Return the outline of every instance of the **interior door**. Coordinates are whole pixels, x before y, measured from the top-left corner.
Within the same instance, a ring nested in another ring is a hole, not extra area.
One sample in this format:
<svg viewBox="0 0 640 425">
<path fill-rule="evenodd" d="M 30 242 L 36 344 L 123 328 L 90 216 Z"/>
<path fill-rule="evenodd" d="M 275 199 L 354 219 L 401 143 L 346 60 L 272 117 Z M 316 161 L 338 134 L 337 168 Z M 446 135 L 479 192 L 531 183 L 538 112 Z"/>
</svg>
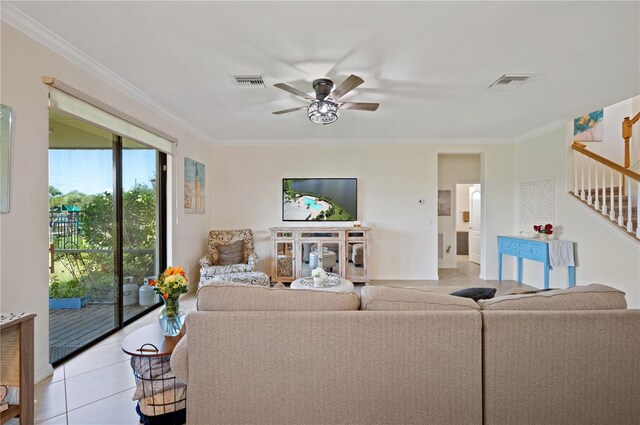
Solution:
<svg viewBox="0 0 640 425">
<path fill-rule="evenodd" d="M 481 258 L 480 254 L 481 246 L 480 242 L 481 238 L 481 186 L 477 184 L 469 188 L 470 212 L 469 247 L 469 261 L 479 264 L 481 263 Z"/>
</svg>

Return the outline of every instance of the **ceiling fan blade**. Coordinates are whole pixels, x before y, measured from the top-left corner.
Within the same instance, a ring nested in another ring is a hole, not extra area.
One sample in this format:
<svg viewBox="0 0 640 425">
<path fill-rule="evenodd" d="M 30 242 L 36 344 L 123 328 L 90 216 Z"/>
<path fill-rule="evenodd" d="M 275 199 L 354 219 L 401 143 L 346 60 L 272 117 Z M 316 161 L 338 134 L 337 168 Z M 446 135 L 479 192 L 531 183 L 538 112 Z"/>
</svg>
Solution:
<svg viewBox="0 0 640 425">
<path fill-rule="evenodd" d="M 375 111 L 379 108 L 379 103 L 370 103 L 350 102 L 346 102 L 344 103 L 340 103 L 340 109 L 349 109 L 365 111 Z"/>
<path fill-rule="evenodd" d="M 293 112 L 299 110 L 306 109 L 309 107 L 307 106 L 302 106 L 300 107 L 289 109 L 272 112 L 272 114 L 276 114 L 276 115 L 288 113 Z"/>
<path fill-rule="evenodd" d="M 276 87 L 282 90 L 286 91 L 290 93 L 308 100 L 315 100 L 315 97 L 313 97 L 284 83 L 278 83 L 273 85 Z"/>
<path fill-rule="evenodd" d="M 357 76 L 352 74 L 337 87 L 331 92 L 330 97 L 337 100 L 346 94 L 360 85 L 365 81 Z"/>
</svg>

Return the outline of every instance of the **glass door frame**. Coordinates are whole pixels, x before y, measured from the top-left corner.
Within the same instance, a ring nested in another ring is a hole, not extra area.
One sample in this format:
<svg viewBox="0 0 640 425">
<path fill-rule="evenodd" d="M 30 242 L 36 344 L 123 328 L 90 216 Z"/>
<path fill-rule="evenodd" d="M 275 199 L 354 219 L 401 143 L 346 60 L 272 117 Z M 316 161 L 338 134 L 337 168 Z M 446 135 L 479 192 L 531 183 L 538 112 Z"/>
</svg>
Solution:
<svg viewBox="0 0 640 425">
<path fill-rule="evenodd" d="M 160 305 L 161 301 L 141 312 L 125 320 L 124 315 L 124 294 L 123 290 L 124 280 L 124 249 L 123 236 L 124 230 L 123 179 L 122 158 L 123 148 L 122 137 L 114 133 L 114 204 L 115 224 L 114 269 L 114 274 L 117 279 L 118 285 L 117 313 L 118 325 L 114 331 L 107 334 L 109 335 L 149 313 Z M 158 197 L 157 201 L 158 211 L 157 223 L 158 269 L 158 274 L 167 268 L 167 220 L 167 190 L 167 154 L 157 150 L 156 170 L 158 170 L 156 176 L 158 188 L 157 193 Z"/>
<path fill-rule="evenodd" d="M 126 320 L 124 318 L 124 251 L 123 236 L 124 232 L 123 177 L 123 137 L 112 132 L 113 193 L 113 224 L 114 240 L 113 252 L 114 270 L 113 274 L 115 290 L 117 291 L 117 297 L 114 304 L 114 328 L 97 337 L 71 353 L 57 359 L 51 363 L 54 367 L 78 355 L 117 332 L 122 330 L 124 326 L 128 325 L 143 316 L 150 313 L 163 303 L 161 301 Z M 168 154 L 152 147 L 156 153 L 157 215 L 156 237 L 158 274 L 166 268 L 168 255 L 167 248 L 167 160 Z"/>
</svg>

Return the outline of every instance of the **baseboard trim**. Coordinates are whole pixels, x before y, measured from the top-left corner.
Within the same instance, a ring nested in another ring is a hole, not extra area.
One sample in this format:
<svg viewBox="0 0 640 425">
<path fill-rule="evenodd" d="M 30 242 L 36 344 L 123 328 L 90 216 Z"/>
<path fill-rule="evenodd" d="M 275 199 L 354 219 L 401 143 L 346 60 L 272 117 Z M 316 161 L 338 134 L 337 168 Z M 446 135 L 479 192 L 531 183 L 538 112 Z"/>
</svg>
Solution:
<svg viewBox="0 0 640 425">
<path fill-rule="evenodd" d="M 44 368 L 41 368 L 35 371 L 34 376 L 34 381 L 36 384 L 46 378 L 52 375 L 53 375 L 54 368 L 51 364 L 47 364 Z"/>
<path fill-rule="evenodd" d="M 439 280 L 439 277 L 436 275 L 408 275 L 410 276 L 404 275 L 379 275 L 377 276 L 370 276 L 369 278 L 370 282 L 372 280 Z"/>
</svg>

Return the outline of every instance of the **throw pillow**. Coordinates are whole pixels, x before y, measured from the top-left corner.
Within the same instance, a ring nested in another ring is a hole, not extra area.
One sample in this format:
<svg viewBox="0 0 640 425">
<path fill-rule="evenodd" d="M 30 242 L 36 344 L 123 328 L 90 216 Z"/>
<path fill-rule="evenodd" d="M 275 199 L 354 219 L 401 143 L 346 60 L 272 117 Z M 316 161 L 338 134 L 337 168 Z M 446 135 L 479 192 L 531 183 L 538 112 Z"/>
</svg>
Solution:
<svg viewBox="0 0 640 425">
<path fill-rule="evenodd" d="M 477 301 L 481 299 L 490 299 L 494 297 L 497 290 L 497 288 L 476 287 L 472 287 L 452 292 L 450 295 L 467 298 Z"/>
<path fill-rule="evenodd" d="M 244 262 L 244 240 L 240 240 L 229 244 L 216 244 L 216 248 L 219 254 L 218 260 L 215 265 L 228 265 L 239 264 Z"/>
</svg>

